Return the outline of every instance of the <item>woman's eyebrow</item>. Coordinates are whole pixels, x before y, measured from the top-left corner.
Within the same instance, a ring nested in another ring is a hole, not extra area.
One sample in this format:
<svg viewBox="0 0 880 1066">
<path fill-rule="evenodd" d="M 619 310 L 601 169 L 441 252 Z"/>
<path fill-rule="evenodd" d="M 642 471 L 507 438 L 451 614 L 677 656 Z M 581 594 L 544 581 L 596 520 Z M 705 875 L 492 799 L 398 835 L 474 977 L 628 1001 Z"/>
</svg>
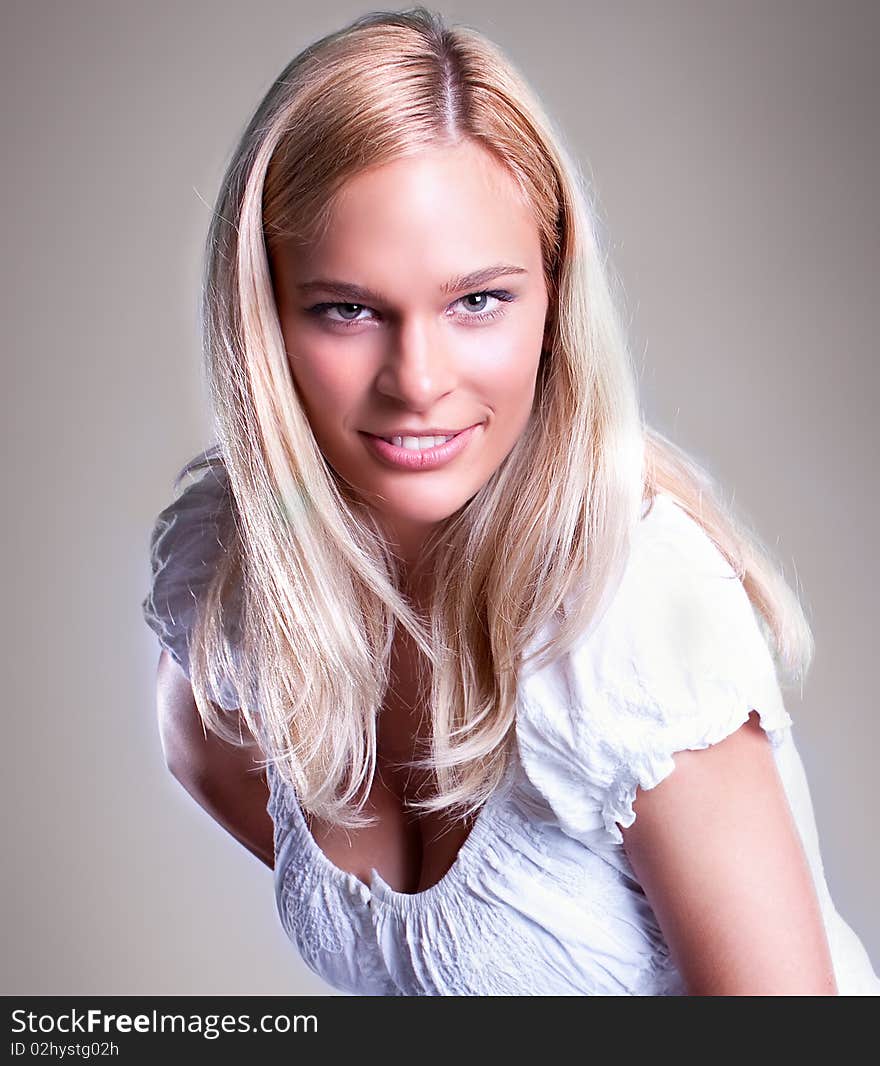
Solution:
<svg viewBox="0 0 880 1066">
<path fill-rule="evenodd" d="M 317 291 L 326 292 L 357 303 L 384 303 L 384 299 L 380 294 L 368 288 L 334 279 L 316 279 L 297 284 L 297 289 L 303 294 Z M 441 290 L 444 294 L 477 289 L 500 276 L 524 274 L 529 272 L 524 268 L 509 264 L 496 264 L 451 279 L 441 286 Z"/>
</svg>

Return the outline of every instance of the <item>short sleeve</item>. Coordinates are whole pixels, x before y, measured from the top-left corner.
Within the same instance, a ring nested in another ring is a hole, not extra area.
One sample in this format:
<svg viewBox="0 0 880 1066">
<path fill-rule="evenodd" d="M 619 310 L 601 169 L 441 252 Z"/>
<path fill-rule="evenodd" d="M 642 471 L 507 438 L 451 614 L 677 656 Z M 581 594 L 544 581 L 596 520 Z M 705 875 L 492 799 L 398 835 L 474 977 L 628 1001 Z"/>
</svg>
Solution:
<svg viewBox="0 0 880 1066">
<path fill-rule="evenodd" d="M 672 498 L 661 493 L 638 527 L 621 583 L 600 623 L 561 660 L 523 679 L 517 716 L 517 743 L 524 770 L 567 834 L 594 848 L 622 845 L 621 830 L 633 824 L 636 789 L 652 789 L 674 770 L 673 753 L 706 748 L 736 731 L 754 709 L 774 748 L 782 744 L 793 723 L 784 706 L 771 651 L 757 612 L 733 569 L 702 528 Z"/>
<path fill-rule="evenodd" d="M 163 646 L 190 677 L 189 638 L 195 621 L 197 605 L 212 576 L 225 549 L 222 534 L 228 514 L 228 481 L 222 464 L 212 464 L 203 470 L 157 517 L 150 538 L 151 581 L 149 591 L 142 603 L 143 616 Z M 237 644 L 240 603 L 237 598 L 227 606 L 224 602 L 224 632 L 232 645 L 233 655 Z M 227 710 L 237 709 L 240 701 L 229 678 L 223 677 L 218 690 L 212 694 L 212 700 Z"/>
</svg>

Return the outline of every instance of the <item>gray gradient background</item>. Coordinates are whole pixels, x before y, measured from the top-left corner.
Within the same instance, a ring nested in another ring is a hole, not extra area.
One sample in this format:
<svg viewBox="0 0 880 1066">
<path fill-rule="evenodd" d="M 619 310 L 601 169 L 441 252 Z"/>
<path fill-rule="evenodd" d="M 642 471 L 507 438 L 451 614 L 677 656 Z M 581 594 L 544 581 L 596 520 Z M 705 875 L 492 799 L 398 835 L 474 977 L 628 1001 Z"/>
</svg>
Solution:
<svg viewBox="0 0 880 1066">
<path fill-rule="evenodd" d="M 252 109 L 284 64 L 305 44 L 369 8 L 358 4 L 274 2 L 28 2 L 5 3 L 2 44 L 4 252 L 6 682 L 4 994 L 255 994 L 330 991 L 300 963 L 275 914 L 271 873 L 198 809 L 164 769 L 155 721 L 154 676 L 159 647 L 139 614 L 148 583 L 148 534 L 179 466 L 208 442 L 209 422 L 200 365 L 196 311 L 202 241 L 224 162 Z M 442 5 L 496 39 L 529 76 L 598 190 L 651 419 L 709 466 L 800 585 L 817 640 L 818 652 L 803 695 L 785 694 L 810 781 L 830 888 L 841 912 L 880 964 L 875 772 L 880 726 L 876 711 L 877 498 L 878 154 L 878 5 L 871 3 L 747 2 L 499 3 Z"/>
</svg>

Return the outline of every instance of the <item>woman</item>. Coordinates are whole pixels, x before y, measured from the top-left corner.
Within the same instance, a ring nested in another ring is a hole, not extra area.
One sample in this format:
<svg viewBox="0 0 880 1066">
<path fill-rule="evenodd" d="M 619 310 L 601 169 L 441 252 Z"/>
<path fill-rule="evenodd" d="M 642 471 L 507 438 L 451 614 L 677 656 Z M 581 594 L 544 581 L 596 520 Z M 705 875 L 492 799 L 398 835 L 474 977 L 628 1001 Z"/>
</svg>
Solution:
<svg viewBox="0 0 880 1066">
<path fill-rule="evenodd" d="M 824 879 L 810 798 L 778 683 L 804 678 L 813 646 L 800 605 L 759 545 L 722 505 L 705 474 L 642 421 L 631 365 L 583 189 L 541 106 L 509 62 L 482 36 L 423 10 L 367 15 L 294 58 L 257 109 L 226 172 L 209 237 L 203 307 L 205 349 L 218 444 L 184 470 L 200 474 L 159 517 L 152 540 L 154 584 L 143 608 L 163 643 L 158 704 L 170 770 L 238 839 L 273 868 L 281 922 L 309 966 L 337 988 L 363 994 L 878 994 L 880 984 L 858 939 L 835 910 Z"/>
</svg>

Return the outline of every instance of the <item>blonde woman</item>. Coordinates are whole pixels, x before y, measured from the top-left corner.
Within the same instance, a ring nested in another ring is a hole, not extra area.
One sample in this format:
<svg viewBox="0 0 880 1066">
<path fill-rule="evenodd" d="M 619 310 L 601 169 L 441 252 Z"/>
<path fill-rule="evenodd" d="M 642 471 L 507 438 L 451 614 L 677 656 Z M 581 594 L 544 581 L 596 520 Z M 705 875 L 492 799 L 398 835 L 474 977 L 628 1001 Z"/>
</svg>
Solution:
<svg viewBox="0 0 880 1066">
<path fill-rule="evenodd" d="M 804 678 L 813 647 L 801 606 L 757 541 L 723 504 L 707 475 L 641 420 L 636 384 L 584 188 L 540 104 L 511 63 L 481 34 L 422 9 L 367 15 L 303 51 L 279 76 L 249 123 L 226 171 L 209 234 L 203 297 L 204 347 L 218 443 L 187 466 L 152 535 L 153 583 L 143 609 L 162 642 L 157 703 L 169 770 L 235 837 L 273 869 L 280 920 L 306 963 L 336 988 L 364 995 L 779 995 L 878 994 L 880 985 L 859 939 L 836 911 L 824 878 L 810 798 L 779 685 Z"/>
</svg>

